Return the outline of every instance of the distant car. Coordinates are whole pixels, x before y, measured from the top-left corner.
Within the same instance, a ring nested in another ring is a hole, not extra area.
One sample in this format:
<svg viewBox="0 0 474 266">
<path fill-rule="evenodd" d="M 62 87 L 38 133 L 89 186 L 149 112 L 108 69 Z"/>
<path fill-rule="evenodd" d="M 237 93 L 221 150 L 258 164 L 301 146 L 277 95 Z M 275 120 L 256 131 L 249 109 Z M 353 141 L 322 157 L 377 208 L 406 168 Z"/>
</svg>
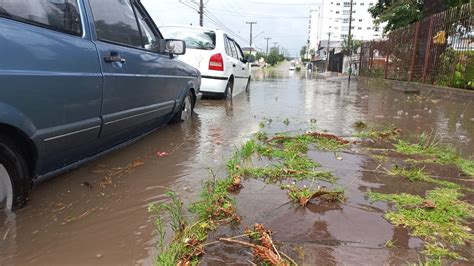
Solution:
<svg viewBox="0 0 474 266">
<path fill-rule="evenodd" d="M 291 64 L 289 68 L 289 71 L 295 71 L 296 68 L 294 64 Z"/>
<path fill-rule="evenodd" d="M 178 59 L 195 67 L 202 73 L 202 82 L 200 90 L 204 95 L 213 96 L 218 96 L 225 99 L 231 99 L 234 91 L 243 90 L 248 90 L 251 79 L 251 68 L 249 64 L 250 58 L 245 58 L 239 44 L 226 33 L 220 30 L 210 28 L 189 26 L 160 26 L 160 30 L 166 38 L 180 39 L 185 41 L 187 49 L 186 54 L 178 56 Z"/>
<path fill-rule="evenodd" d="M 176 59 L 176 55 L 185 53 L 185 42 L 177 40 L 165 40 L 140 1 L 95 0 L 2 0 L 0 6 L 0 209 L 14 210 L 23 206 L 28 198 L 31 186 L 49 177 L 71 170 L 107 152 L 131 142 L 172 120 L 177 122 L 190 119 L 200 85 L 200 74 L 198 70 Z"/>
</svg>

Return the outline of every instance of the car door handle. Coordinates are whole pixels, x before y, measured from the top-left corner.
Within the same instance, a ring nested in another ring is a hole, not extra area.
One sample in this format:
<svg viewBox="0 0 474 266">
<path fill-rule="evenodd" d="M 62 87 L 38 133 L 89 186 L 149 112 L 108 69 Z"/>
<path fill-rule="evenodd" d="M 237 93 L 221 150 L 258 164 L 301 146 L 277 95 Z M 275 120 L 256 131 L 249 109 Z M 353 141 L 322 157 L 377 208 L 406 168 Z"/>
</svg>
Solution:
<svg viewBox="0 0 474 266">
<path fill-rule="evenodd" d="M 121 57 L 118 53 L 114 52 L 111 52 L 109 56 L 104 57 L 105 62 L 109 63 L 113 63 L 116 62 L 124 64 L 126 63 L 126 59 Z"/>
<path fill-rule="evenodd" d="M 236 64 L 233 64 L 233 67 L 236 67 Z"/>
<path fill-rule="evenodd" d="M 242 70 L 245 70 L 245 68 L 242 68 Z"/>
</svg>

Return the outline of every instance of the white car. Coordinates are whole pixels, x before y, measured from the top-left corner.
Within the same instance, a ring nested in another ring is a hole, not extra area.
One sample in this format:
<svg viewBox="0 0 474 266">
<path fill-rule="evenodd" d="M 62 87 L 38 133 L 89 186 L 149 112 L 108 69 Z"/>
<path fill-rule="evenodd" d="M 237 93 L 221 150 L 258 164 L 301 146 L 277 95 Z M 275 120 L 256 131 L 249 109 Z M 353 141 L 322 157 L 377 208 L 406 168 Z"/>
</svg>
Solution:
<svg viewBox="0 0 474 266">
<path fill-rule="evenodd" d="M 178 59 L 196 68 L 201 72 L 202 80 L 200 91 L 203 95 L 212 96 L 217 96 L 226 99 L 231 99 L 234 92 L 239 92 L 243 90 L 248 90 L 251 78 L 251 68 L 249 60 L 245 57 L 238 43 L 227 34 L 224 31 L 210 28 L 191 26 L 161 26 L 159 28 L 162 34 L 167 38 L 183 40 L 186 42 L 186 54 L 178 56 Z"/>
</svg>

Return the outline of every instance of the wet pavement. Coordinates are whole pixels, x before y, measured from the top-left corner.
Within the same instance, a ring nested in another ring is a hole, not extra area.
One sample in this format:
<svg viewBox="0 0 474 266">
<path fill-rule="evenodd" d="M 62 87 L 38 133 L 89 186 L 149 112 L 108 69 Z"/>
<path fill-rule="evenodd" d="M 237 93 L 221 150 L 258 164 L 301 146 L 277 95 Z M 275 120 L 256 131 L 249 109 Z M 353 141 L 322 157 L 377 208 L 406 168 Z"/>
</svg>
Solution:
<svg viewBox="0 0 474 266">
<path fill-rule="evenodd" d="M 418 96 L 396 91 L 359 87 L 356 81 L 349 86 L 345 81 L 320 79 L 312 74 L 287 72 L 287 64 L 280 68 L 270 72 L 256 71 L 250 92 L 235 92 L 234 101 L 203 100 L 190 123 L 167 126 L 133 145 L 113 153 L 70 173 L 51 179 L 34 189 L 27 207 L 14 214 L 0 215 L 0 265 L 21 264 L 112 264 L 116 265 L 151 264 L 156 253 L 156 240 L 153 223 L 147 211 L 148 204 L 166 201 L 164 193 L 167 189 L 175 190 L 187 204 L 196 198 L 200 192 L 202 181 L 208 178 L 208 170 L 212 169 L 218 176 L 225 176 L 225 163 L 236 147 L 260 130 L 260 123 L 266 119 L 272 119 L 263 130 L 270 133 L 310 130 L 326 130 L 340 136 L 351 136 L 354 132 L 351 125 L 359 119 L 375 124 L 392 123 L 406 132 L 418 134 L 427 130 L 439 135 L 442 141 L 457 146 L 468 158 L 474 154 L 474 110 L 471 102 L 449 100 L 422 95 Z M 375 168 L 378 163 L 369 157 L 342 153 L 343 161 L 337 160 L 334 154 L 313 151 L 310 156 L 341 179 L 337 182 L 346 187 L 348 201 L 344 204 L 328 203 L 310 206 L 306 209 L 296 208 L 291 204 L 285 191 L 258 180 L 245 180 L 244 188 L 237 196 L 238 212 L 249 226 L 260 221 L 276 232 L 275 239 L 290 256 L 307 264 L 400 264 L 418 260 L 417 249 L 423 244 L 420 240 L 409 237 L 407 230 L 392 227 L 382 216 L 388 206 L 384 203 L 370 204 L 366 194 L 368 190 L 392 192 L 408 184 L 397 180 L 381 180 L 376 174 L 360 171 Z M 203 263 L 213 265 L 228 263 L 246 264 L 252 257 L 248 250 L 221 244 L 207 248 Z M 398 244 L 396 249 L 387 249 L 383 246 L 388 239 Z M 213 237 L 231 232 L 225 228 L 215 232 Z M 288 126 L 283 122 L 286 118 L 290 121 Z"/>
</svg>

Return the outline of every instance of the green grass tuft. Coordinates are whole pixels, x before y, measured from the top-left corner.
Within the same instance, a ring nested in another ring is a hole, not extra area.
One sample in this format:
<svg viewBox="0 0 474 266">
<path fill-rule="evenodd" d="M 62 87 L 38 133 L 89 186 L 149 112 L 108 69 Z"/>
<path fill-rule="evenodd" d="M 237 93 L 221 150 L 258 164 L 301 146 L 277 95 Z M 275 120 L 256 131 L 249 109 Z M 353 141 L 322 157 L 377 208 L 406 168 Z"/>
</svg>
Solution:
<svg viewBox="0 0 474 266">
<path fill-rule="evenodd" d="M 452 258 L 459 256 L 455 251 L 451 250 L 447 253 L 442 254 L 440 249 L 436 249 L 432 247 L 443 245 L 442 247 L 449 248 L 463 246 L 468 242 L 474 240 L 474 236 L 470 233 L 470 229 L 465 224 L 467 219 L 471 219 L 474 214 L 473 206 L 460 200 L 463 195 L 457 189 L 440 188 L 427 192 L 426 198 L 408 194 L 394 194 L 388 195 L 377 193 L 369 193 L 369 197 L 374 201 L 386 201 L 396 204 L 396 210 L 387 212 L 384 217 L 393 224 L 397 226 L 410 227 L 412 236 L 422 238 L 426 243 L 424 253 L 431 257 L 438 258 L 445 256 Z"/>
</svg>

